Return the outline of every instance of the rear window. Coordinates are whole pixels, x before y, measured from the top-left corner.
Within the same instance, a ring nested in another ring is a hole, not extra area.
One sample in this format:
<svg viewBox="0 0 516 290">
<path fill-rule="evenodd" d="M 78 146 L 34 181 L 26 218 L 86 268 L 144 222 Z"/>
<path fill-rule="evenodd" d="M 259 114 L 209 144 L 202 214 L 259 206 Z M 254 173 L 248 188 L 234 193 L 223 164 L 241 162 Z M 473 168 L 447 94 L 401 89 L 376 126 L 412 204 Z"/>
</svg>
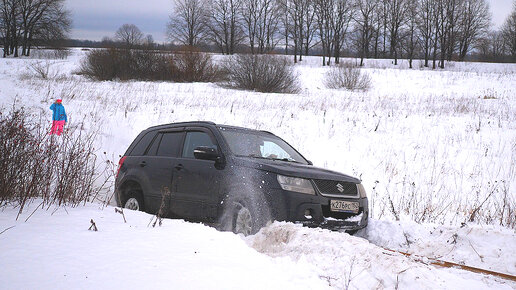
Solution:
<svg viewBox="0 0 516 290">
<path fill-rule="evenodd" d="M 152 140 L 155 134 L 155 132 L 149 132 L 144 135 L 133 149 L 130 155 L 135 156 L 142 156 Z"/>
</svg>

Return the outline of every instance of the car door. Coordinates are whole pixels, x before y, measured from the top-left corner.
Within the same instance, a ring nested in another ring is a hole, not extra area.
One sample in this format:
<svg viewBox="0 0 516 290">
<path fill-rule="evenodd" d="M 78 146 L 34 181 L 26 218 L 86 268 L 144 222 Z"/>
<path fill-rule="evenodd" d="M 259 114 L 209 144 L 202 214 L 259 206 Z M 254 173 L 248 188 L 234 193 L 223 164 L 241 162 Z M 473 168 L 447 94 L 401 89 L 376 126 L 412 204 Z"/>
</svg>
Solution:
<svg viewBox="0 0 516 290">
<path fill-rule="evenodd" d="M 174 169 L 175 171 L 175 176 L 173 188 L 177 199 L 183 200 L 184 208 L 180 209 L 178 205 L 170 205 L 176 211 L 181 211 L 191 219 L 202 221 L 214 221 L 217 215 L 218 201 L 218 197 L 221 181 L 224 173 L 224 169 L 215 167 L 215 161 L 195 159 L 193 152 L 196 147 L 203 146 L 217 149 L 220 153 L 220 149 L 217 144 L 216 140 L 210 130 L 206 128 L 187 128 L 185 135 L 181 154 Z"/>
<path fill-rule="evenodd" d="M 164 202 L 166 206 L 165 210 L 166 215 L 168 210 L 168 205 L 172 196 L 172 182 L 174 178 L 174 173 L 173 169 L 176 163 L 176 160 L 180 153 L 184 135 L 183 128 L 178 128 L 160 131 L 147 151 L 145 161 L 140 164 L 145 170 L 149 186 L 149 191 L 145 200 L 146 211 L 153 214 L 157 213 L 165 196 Z"/>
</svg>

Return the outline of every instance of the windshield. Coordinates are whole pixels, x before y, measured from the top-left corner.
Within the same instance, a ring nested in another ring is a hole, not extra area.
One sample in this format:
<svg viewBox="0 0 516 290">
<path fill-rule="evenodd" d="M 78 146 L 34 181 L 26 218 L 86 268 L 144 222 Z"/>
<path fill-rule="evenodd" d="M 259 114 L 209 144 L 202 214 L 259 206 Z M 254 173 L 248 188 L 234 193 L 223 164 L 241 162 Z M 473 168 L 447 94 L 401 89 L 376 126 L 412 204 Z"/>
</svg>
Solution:
<svg viewBox="0 0 516 290">
<path fill-rule="evenodd" d="M 223 129 L 221 131 L 231 150 L 235 155 L 240 156 L 275 160 L 279 160 L 299 163 L 308 164 L 306 160 L 289 145 L 281 139 L 271 134 L 265 134 L 258 132 L 238 130 L 233 130 Z"/>
</svg>

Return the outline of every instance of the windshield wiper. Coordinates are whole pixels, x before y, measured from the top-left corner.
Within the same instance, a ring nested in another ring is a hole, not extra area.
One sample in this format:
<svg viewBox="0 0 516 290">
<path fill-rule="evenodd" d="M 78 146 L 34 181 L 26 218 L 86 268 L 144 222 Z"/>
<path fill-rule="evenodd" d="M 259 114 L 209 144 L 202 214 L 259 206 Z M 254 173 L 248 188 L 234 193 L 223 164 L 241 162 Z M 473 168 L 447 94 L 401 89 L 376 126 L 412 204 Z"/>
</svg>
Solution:
<svg viewBox="0 0 516 290">
<path fill-rule="evenodd" d="M 259 156 L 255 154 L 250 154 L 244 157 L 250 157 L 260 159 L 272 160 L 277 161 L 282 161 L 287 162 L 298 163 L 303 164 L 300 162 L 292 159 L 286 158 L 274 158 Z"/>
<path fill-rule="evenodd" d="M 292 159 L 284 158 L 269 158 L 267 159 L 276 160 L 288 162 L 297 163 L 302 163 L 300 162 Z"/>
</svg>

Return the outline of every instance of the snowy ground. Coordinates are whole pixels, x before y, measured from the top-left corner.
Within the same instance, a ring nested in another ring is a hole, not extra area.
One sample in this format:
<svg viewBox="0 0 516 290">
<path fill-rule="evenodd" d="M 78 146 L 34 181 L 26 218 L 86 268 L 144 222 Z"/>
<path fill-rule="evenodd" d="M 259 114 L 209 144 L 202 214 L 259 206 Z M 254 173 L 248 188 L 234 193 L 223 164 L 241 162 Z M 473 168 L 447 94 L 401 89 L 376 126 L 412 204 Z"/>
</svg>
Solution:
<svg viewBox="0 0 516 290">
<path fill-rule="evenodd" d="M 387 248 L 510 274 L 516 276 L 516 222 L 513 211 L 516 207 L 516 64 L 450 63 L 445 71 L 421 69 L 408 70 L 404 61 L 396 69 L 386 60 L 368 60 L 364 70 L 372 77 L 373 87 L 368 93 L 325 89 L 323 82 L 324 68 L 320 66 L 320 58 L 309 58 L 297 66 L 302 92 L 294 95 L 266 94 L 225 89 L 214 84 L 186 84 L 138 82 L 93 82 L 73 74 L 85 52 L 77 49 L 68 60 L 0 59 L 0 105 L 6 110 L 15 103 L 33 110 L 35 116 L 51 116 L 48 108 L 54 99 L 62 98 L 72 127 L 84 120 L 87 130 L 99 130 L 98 151 L 115 162 L 139 132 L 152 125 L 189 120 L 208 120 L 226 124 L 268 130 L 284 138 L 317 165 L 361 177 L 369 195 L 372 217 L 369 227 L 355 236 L 276 222 L 254 236 L 243 239 L 230 233 L 222 233 L 201 225 L 168 219 L 160 229 L 146 227 L 151 217 L 143 213 L 127 212 L 128 224 L 110 207 L 100 210 L 97 205 L 51 212 L 39 211 L 25 223 L 29 210 L 16 222 L 14 210 L 6 208 L 0 214 L 0 231 L 15 225 L 0 235 L 0 269 L 1 288 L 132 288 L 164 285 L 190 289 L 207 288 L 349 288 L 440 288 L 457 289 L 516 288 L 516 283 L 455 269 L 440 269 L 382 249 Z M 30 64 L 49 62 L 50 79 L 37 78 Z M 461 226 L 475 208 L 480 208 L 475 221 Z M 87 230 L 92 217 L 101 230 L 95 233 Z"/>
<path fill-rule="evenodd" d="M 516 283 L 497 278 L 454 269 L 438 268 L 383 249 L 375 244 L 417 252 L 431 257 L 440 256 L 491 269 L 516 274 L 516 239 L 513 231 L 491 227 L 468 227 L 462 230 L 441 227 L 421 226 L 408 223 L 397 224 L 377 221 L 373 221 L 367 231 L 356 236 L 319 229 L 308 229 L 297 225 L 277 222 L 263 229 L 256 235 L 245 238 L 226 232 L 219 232 L 212 228 L 179 220 L 164 220 L 162 227 L 148 226 L 153 216 L 128 210 L 124 212 L 127 222 L 109 206 L 103 209 L 97 205 L 54 211 L 39 210 L 25 223 L 37 202 L 16 222 L 16 210 L 8 208 L 0 213 L 0 230 L 12 227 L 0 235 L 0 279 L 3 289 L 66 289 L 75 288 L 98 289 L 132 289 L 168 287 L 174 289 L 297 289 L 452 289 L 514 289 Z M 470 245 L 474 245 L 485 262 L 479 262 Z M 88 231 L 91 218 L 97 226 L 98 232 Z M 403 232 L 413 241 L 410 247 L 406 247 Z M 450 239 L 457 233 L 457 241 L 454 245 Z M 370 241 L 360 237 L 368 237 Z"/>
</svg>

